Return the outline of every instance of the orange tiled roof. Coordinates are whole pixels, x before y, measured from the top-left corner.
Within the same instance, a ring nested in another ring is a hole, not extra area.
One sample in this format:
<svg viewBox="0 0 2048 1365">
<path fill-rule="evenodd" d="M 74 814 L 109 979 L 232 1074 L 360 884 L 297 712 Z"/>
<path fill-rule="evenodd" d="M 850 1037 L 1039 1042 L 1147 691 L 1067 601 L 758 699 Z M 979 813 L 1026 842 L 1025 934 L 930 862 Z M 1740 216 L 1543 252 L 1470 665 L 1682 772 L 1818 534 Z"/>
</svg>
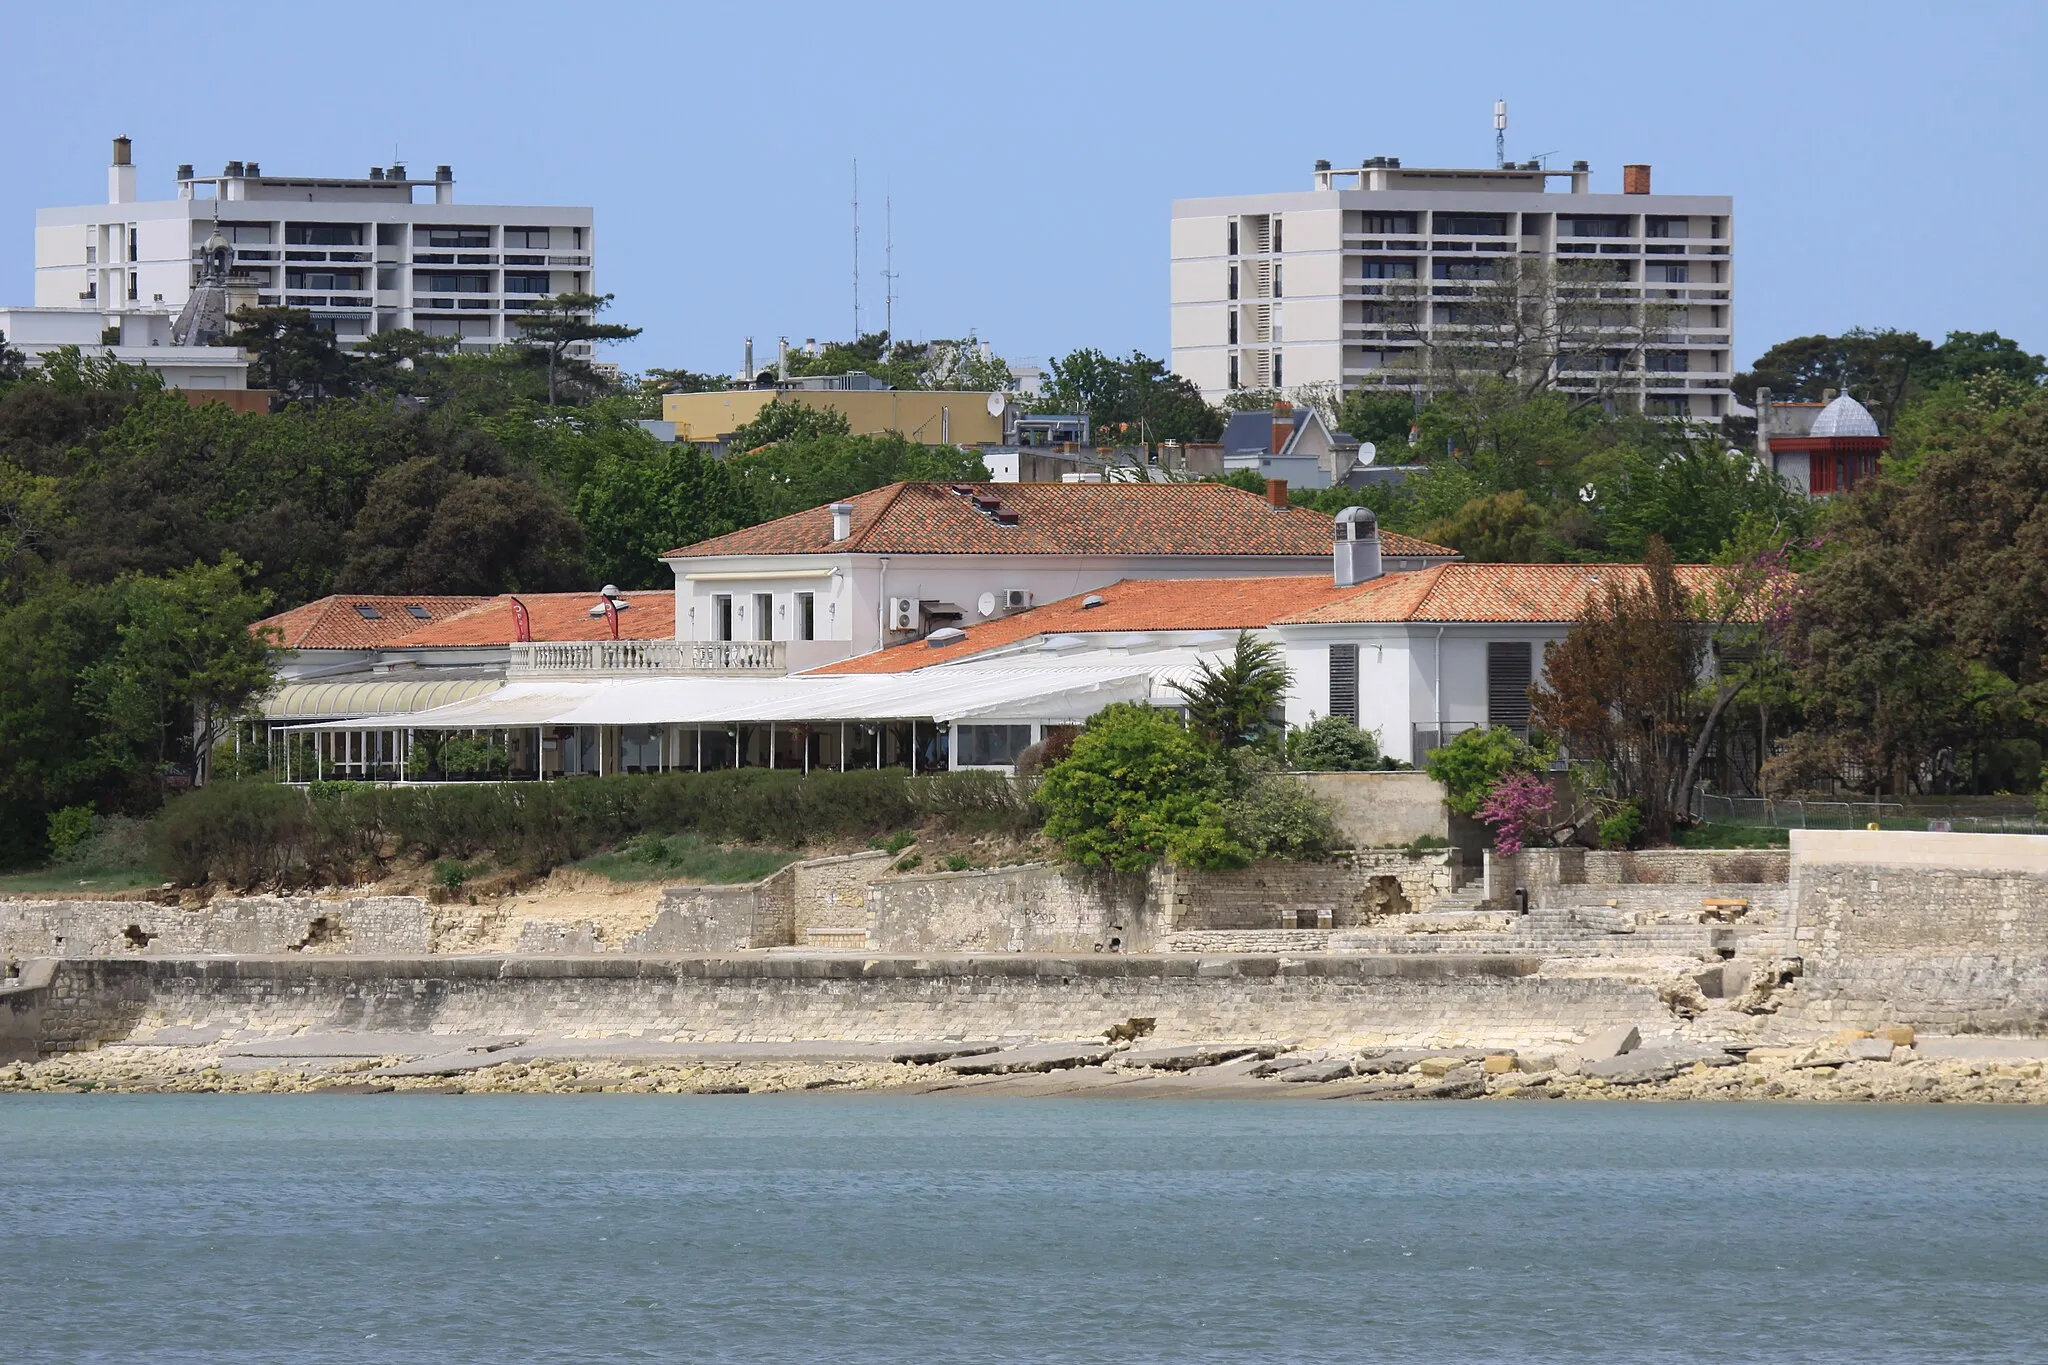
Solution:
<svg viewBox="0 0 2048 1365">
<path fill-rule="evenodd" d="M 480 600 L 468 610 L 388 642 L 390 648 L 444 648 L 513 644 L 517 630 L 510 594 Z M 605 617 L 588 615 L 601 599 L 596 592 L 574 593 L 522 593 L 516 595 L 529 611 L 532 639 L 537 642 L 591 640 L 611 638 Z M 631 604 L 619 614 L 620 639 L 674 639 L 676 625 L 673 590 L 638 590 L 621 593 L 621 599 Z"/>
<path fill-rule="evenodd" d="M 1259 629 L 1284 616 L 1304 610 L 1349 590 L 1336 588 L 1327 576 L 1127 580 L 1012 615 L 966 626 L 963 640 L 936 647 L 919 640 L 832 664 L 812 671 L 823 675 L 897 673 L 969 657 L 1037 636 L 1057 634 Z M 1083 601 L 1092 595 L 1102 598 L 1101 606 L 1083 607 Z"/>
<path fill-rule="evenodd" d="M 276 643 L 285 649 L 369 649 L 383 646 L 430 623 L 445 620 L 489 600 L 481 596 L 412 596 L 334 594 L 254 623 L 251 630 L 271 633 Z M 424 620 L 411 608 L 427 614 Z"/>
<path fill-rule="evenodd" d="M 1416 621 L 1441 622 L 1561 623 L 1574 620 L 1592 597 L 1617 583 L 1630 590 L 1645 579 L 1640 564 L 1485 564 L 1449 563 L 1411 573 L 1391 574 L 1336 594 L 1331 599 L 1283 618 L 1275 624 L 1336 624 Z M 1733 571 L 1713 566 L 1683 565 L 1676 567 L 1681 584 L 1695 592 L 1713 588 Z"/>
<path fill-rule="evenodd" d="M 1322 556 L 1330 554 L 1332 517 L 1308 508 L 1275 509 L 1264 498 L 1226 484 L 900 483 L 854 496 L 851 534 L 845 541 L 832 542 L 829 504 L 671 551 L 670 557 L 828 553 L 902 554 L 1175 555 Z M 1457 558 L 1457 551 L 1396 533 L 1382 533 L 1382 552 L 1390 556 Z"/>
</svg>

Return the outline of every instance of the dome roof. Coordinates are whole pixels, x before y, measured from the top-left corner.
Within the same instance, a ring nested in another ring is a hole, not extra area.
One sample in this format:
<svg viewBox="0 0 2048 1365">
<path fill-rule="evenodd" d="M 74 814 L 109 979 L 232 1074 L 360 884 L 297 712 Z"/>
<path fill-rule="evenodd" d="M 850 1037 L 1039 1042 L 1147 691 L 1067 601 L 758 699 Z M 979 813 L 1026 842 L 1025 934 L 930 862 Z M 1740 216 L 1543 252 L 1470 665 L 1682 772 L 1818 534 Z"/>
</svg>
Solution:
<svg viewBox="0 0 2048 1365">
<path fill-rule="evenodd" d="M 1881 434 L 1875 420 L 1866 408 L 1844 392 L 1828 404 L 1816 419 L 1810 433 L 1814 437 L 1877 437 Z"/>
</svg>

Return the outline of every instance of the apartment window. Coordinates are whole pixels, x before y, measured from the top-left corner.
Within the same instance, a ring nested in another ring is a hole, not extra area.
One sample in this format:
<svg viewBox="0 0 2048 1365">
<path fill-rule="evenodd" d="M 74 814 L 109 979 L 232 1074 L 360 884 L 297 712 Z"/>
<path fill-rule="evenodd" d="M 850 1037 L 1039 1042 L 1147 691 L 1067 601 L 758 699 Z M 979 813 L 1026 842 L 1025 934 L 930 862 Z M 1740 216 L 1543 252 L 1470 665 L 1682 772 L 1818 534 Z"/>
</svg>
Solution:
<svg viewBox="0 0 2048 1365">
<path fill-rule="evenodd" d="M 1685 264 L 1667 264 L 1651 263 L 1648 268 L 1650 280 L 1671 283 L 1687 283 L 1689 279 L 1689 266 Z"/>
<path fill-rule="evenodd" d="M 1231 345 L 1239 342 L 1239 312 L 1233 309 L 1227 313 L 1227 340 Z"/>
<path fill-rule="evenodd" d="M 550 245 L 550 229 L 546 227 L 506 227 L 504 231 L 504 246 L 509 249 L 546 250 Z"/>
<path fill-rule="evenodd" d="M 1235 390 L 1241 388 L 1239 358 L 1235 355 L 1228 357 L 1228 375 L 1227 384 L 1230 389 Z"/>
<path fill-rule="evenodd" d="M 1497 262 L 1493 260 L 1439 260 L 1433 262 L 1433 278 L 1443 280 L 1491 281 L 1497 278 Z"/>
<path fill-rule="evenodd" d="M 753 606 L 754 616 L 753 637 L 761 642 L 773 639 L 773 600 L 771 594 L 761 593 L 753 595 Z"/>
<path fill-rule="evenodd" d="M 272 241 L 272 226 L 266 223 L 223 223 L 217 225 L 226 240 L 235 245 L 269 245 Z"/>
<path fill-rule="evenodd" d="M 728 641 L 734 639 L 734 603 L 731 594 L 718 594 L 713 596 L 713 640 Z"/>
<path fill-rule="evenodd" d="M 1690 398 L 1681 396 L 1655 396 L 1645 399 L 1645 411 L 1647 415 L 1665 417 L 1685 417 L 1691 415 Z"/>
<path fill-rule="evenodd" d="M 1580 215 L 1576 216 L 1561 216 L 1559 220 L 1559 235 L 1574 237 L 1621 237 L 1629 235 L 1629 220 L 1626 216 Z"/>
<path fill-rule="evenodd" d="M 796 616 L 794 638 L 799 640 L 808 641 L 815 639 L 815 594 L 810 592 L 802 592 L 795 595 Z"/>
<path fill-rule="evenodd" d="M 1271 357 L 1271 371 L 1272 387 L 1277 388 L 1283 387 L 1284 382 L 1283 378 L 1282 355 L 1281 351 L 1275 350 Z"/>
<path fill-rule="evenodd" d="M 288 245 L 329 246 L 357 246 L 362 244 L 362 225 L 337 223 L 286 223 L 284 242 Z"/>
<path fill-rule="evenodd" d="M 1273 297 L 1278 298 L 1284 296 L 1282 276 L 1282 266 L 1276 262 L 1273 267 Z"/>
<path fill-rule="evenodd" d="M 1684 217 L 1650 216 L 1645 218 L 1645 236 L 1653 238 L 1684 238 L 1689 236 L 1689 219 Z"/>
<path fill-rule="evenodd" d="M 88 244 L 86 248 L 86 263 L 91 264 L 97 263 L 97 248 L 96 244 Z"/>
<path fill-rule="evenodd" d="M 1234 266 L 1228 267 L 1228 275 L 1227 298 L 1234 300 L 1239 298 L 1239 274 L 1238 267 Z M 88 247 L 88 262 L 91 258 L 91 249 Z"/>
<path fill-rule="evenodd" d="M 1355 724 L 1359 722 L 1358 669 L 1358 646 L 1354 644 L 1341 644 L 1329 646 L 1329 714 L 1343 717 Z"/>
<path fill-rule="evenodd" d="M 545 295 L 551 293 L 549 273 L 514 273 L 508 272 L 504 277 L 504 292 L 511 294 L 528 294 Z"/>
<path fill-rule="evenodd" d="M 1645 353 L 1646 369 L 1654 373 L 1685 373 L 1688 369 L 1688 353 L 1684 351 L 1650 351 Z"/>
<path fill-rule="evenodd" d="M 465 227 L 436 227 L 427 229 L 428 245 L 435 248 L 458 249 L 477 249 L 490 247 L 490 228 L 469 226 Z"/>
<path fill-rule="evenodd" d="M 1271 219 L 1271 251 L 1275 254 L 1281 253 L 1283 249 L 1282 242 L 1282 221 L 1277 215 Z"/>
<path fill-rule="evenodd" d="M 1412 324 L 1418 320 L 1418 310 L 1415 304 L 1394 304 L 1368 303 L 1363 305 L 1361 319 L 1364 323 L 1377 325 L 1394 324 Z"/>
<path fill-rule="evenodd" d="M 1228 224 L 1227 231 L 1227 254 L 1233 256 L 1239 255 L 1239 225 L 1237 219 L 1231 219 Z"/>
<path fill-rule="evenodd" d="M 131 227 L 128 232 L 128 260 L 133 263 L 138 257 L 138 229 Z"/>
<path fill-rule="evenodd" d="M 572 229 L 574 248 L 579 251 L 584 248 L 585 229 L 579 226 Z"/>
<path fill-rule="evenodd" d="M 488 293 L 490 276 L 480 273 L 422 273 L 415 274 L 415 289 L 435 293 Z"/>
<path fill-rule="evenodd" d="M 1417 229 L 1417 219 L 1414 213 L 1367 213 L 1362 216 L 1362 231 L 1372 234 L 1414 234 Z"/>
<path fill-rule="evenodd" d="M 1416 263 L 1412 260 L 1367 260 L 1362 263 L 1361 277 L 1368 279 L 1416 279 Z"/>
<path fill-rule="evenodd" d="M 1529 690 L 1532 679 L 1532 645 L 1528 642 L 1488 642 L 1487 651 L 1488 727 L 1507 728 L 1525 739 L 1529 728 L 1530 706 Z"/>
<path fill-rule="evenodd" d="M 354 291 L 362 289 L 362 273 L 357 271 L 286 270 L 286 286 L 287 290 L 335 291 Z"/>
<path fill-rule="evenodd" d="M 629 773 L 650 773 L 662 771 L 663 729 L 657 726 L 621 726 L 618 735 L 618 761 L 620 769 Z"/>
<path fill-rule="evenodd" d="M 377 245 L 381 247 L 397 247 L 402 245 L 404 225 L 392 223 L 382 223 L 377 225 L 376 236 Z"/>
<path fill-rule="evenodd" d="M 1434 231 L 1439 234 L 1475 236 L 1500 236 L 1509 235 L 1506 215 L 1437 212 L 1434 217 Z"/>
</svg>

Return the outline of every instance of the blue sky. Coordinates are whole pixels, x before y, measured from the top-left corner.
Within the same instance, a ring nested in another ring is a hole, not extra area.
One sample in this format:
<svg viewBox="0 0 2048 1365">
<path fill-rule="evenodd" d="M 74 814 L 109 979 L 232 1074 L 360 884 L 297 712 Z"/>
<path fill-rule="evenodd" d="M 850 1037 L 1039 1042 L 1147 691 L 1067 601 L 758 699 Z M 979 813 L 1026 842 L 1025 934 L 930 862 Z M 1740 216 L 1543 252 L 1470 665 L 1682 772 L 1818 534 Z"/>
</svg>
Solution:
<svg viewBox="0 0 2048 1365">
<path fill-rule="evenodd" d="M 1409 164 L 1489 165 L 1493 99 L 1510 101 L 1509 156 L 1591 160 L 1597 188 L 1617 188 L 1623 161 L 1651 162 L 1657 189 L 1736 197 L 1738 359 L 1789 336 L 1863 325 L 2000 331 L 2048 351 L 2048 294 L 2039 281 L 2048 196 L 2038 62 L 2048 49 L 2048 6 L 2032 4 L 1420 4 L 654 5 L 576 4 L 252 6 L 219 23 L 190 6 L 114 2 L 83 26 L 68 7 L 17 4 L 1 20 L 11 57 L 0 95 L 8 172 L 0 186 L 0 302 L 29 302 L 33 209 L 103 199 L 109 137 L 132 135 L 145 198 L 168 197 L 175 163 L 257 159 L 272 173 L 362 174 L 372 163 L 453 164 L 461 200 L 595 205 L 601 285 L 645 335 L 616 354 L 629 367 L 737 368 L 744 336 L 838 337 L 852 330 L 851 162 L 860 159 L 863 325 L 881 326 L 885 195 L 893 201 L 898 335 L 979 335 L 1013 358 L 1039 359 L 1084 345 L 1167 353 L 1166 232 L 1172 198 L 1305 187 L 1313 159 L 1398 154 Z"/>
</svg>

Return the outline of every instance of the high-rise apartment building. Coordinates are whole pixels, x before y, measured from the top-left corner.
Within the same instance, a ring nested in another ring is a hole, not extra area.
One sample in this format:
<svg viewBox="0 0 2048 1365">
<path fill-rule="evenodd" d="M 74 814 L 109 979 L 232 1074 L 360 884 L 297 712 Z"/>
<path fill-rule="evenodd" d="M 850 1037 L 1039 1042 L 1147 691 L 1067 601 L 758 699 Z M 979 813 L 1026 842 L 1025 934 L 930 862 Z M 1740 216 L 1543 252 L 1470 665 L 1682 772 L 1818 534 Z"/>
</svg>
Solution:
<svg viewBox="0 0 2048 1365">
<path fill-rule="evenodd" d="M 128 138 L 114 142 L 107 203 L 38 210 L 35 241 L 35 300 L 37 308 L 96 311 L 131 345 L 155 344 L 198 286 L 216 233 L 225 247 L 228 312 L 244 305 L 303 308 L 345 343 L 400 327 L 458 339 L 465 348 L 486 349 L 517 338 L 520 314 L 541 298 L 568 292 L 594 292 L 594 228 L 591 208 L 458 204 L 452 168 L 439 165 L 430 179 L 412 179 L 403 165 L 373 168 L 361 179 L 266 175 L 257 162 L 229 161 L 219 175 L 197 175 L 190 164 L 177 167 L 175 199 L 141 201 Z"/>
<path fill-rule="evenodd" d="M 1651 193 L 1649 166 L 1625 166 L 1622 194 L 1593 193 L 1588 163 L 1553 172 L 1532 161 L 1491 170 L 1402 168 L 1398 158 L 1376 157 L 1351 170 L 1317 161 L 1311 190 L 1175 201 L 1171 229 L 1171 365 L 1214 402 L 1235 388 L 1359 387 L 1363 382 L 1427 389 L 1446 366 L 1491 368 L 1503 347 L 1518 349 L 1521 372 L 1547 367 L 1559 385 L 1656 415 L 1712 420 L 1727 414 L 1732 399 L 1732 198 Z"/>
</svg>

